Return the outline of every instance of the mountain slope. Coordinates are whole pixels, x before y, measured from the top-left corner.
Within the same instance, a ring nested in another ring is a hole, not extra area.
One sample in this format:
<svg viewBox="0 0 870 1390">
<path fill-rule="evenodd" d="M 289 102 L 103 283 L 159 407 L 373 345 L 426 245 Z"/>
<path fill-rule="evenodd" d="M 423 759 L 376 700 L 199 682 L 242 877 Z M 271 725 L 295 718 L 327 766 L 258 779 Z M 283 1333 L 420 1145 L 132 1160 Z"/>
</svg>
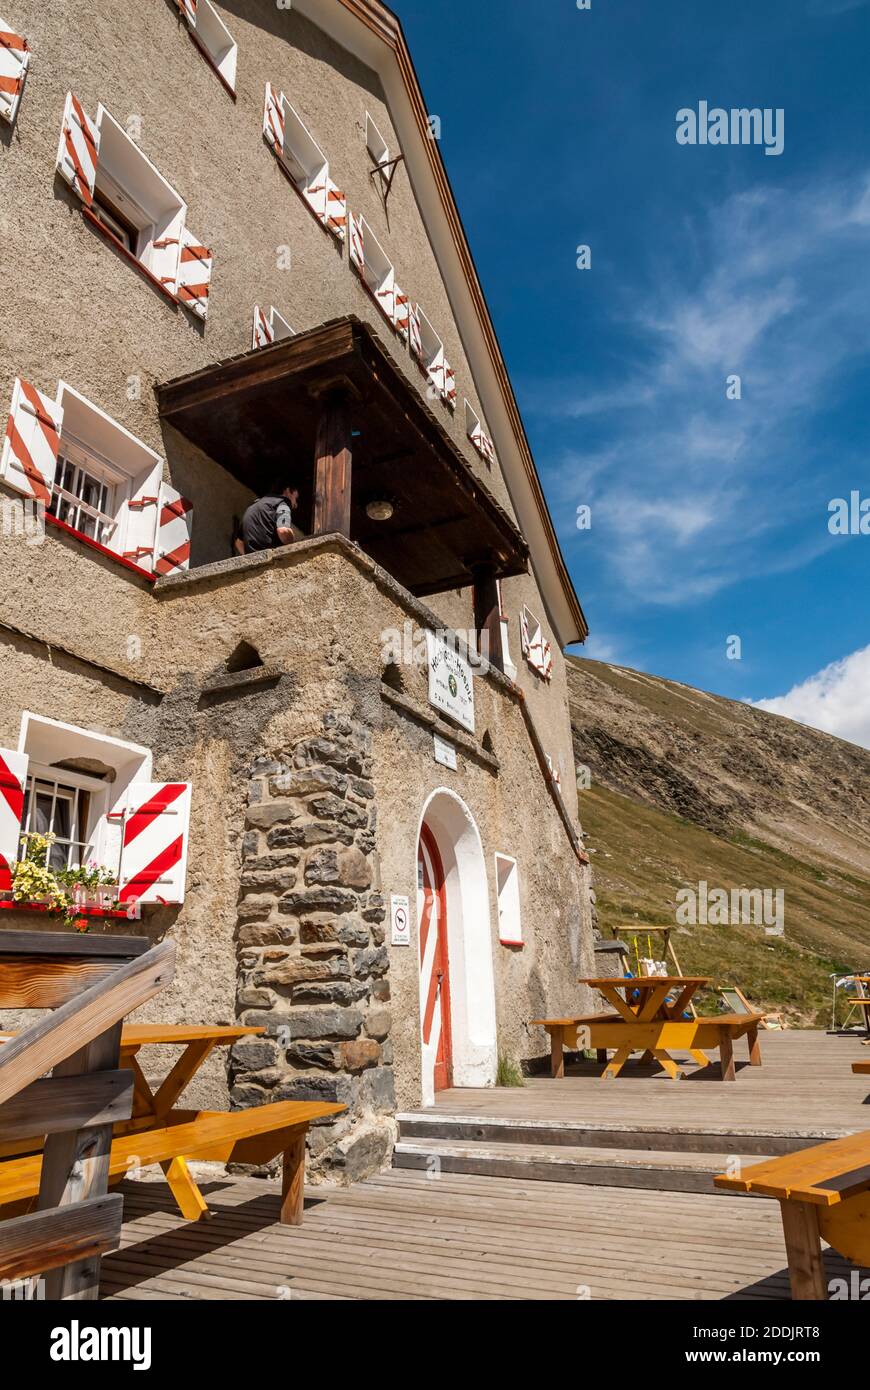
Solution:
<svg viewBox="0 0 870 1390">
<path fill-rule="evenodd" d="M 633 922 L 675 926 L 672 940 L 684 972 L 711 975 L 717 984 L 737 983 L 754 1003 L 785 1009 L 792 1021 L 826 1026 L 830 1017 L 831 975 L 870 967 L 870 752 L 771 714 L 667 680 L 599 662 L 569 658 L 569 679 L 575 758 L 579 768 L 589 767 L 591 787 L 580 792 L 580 815 L 594 870 L 600 926 L 605 937 Z M 677 925 L 677 893 L 705 882 L 712 888 L 783 890 L 784 937 L 772 937 L 757 925 Z"/>
</svg>

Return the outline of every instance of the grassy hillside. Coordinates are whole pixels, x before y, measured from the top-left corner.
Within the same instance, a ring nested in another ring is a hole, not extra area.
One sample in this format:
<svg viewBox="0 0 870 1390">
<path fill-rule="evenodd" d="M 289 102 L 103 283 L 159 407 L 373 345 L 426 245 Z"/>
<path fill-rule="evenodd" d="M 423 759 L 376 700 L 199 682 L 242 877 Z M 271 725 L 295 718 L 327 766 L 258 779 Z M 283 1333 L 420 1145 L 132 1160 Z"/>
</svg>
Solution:
<svg viewBox="0 0 870 1390">
<path fill-rule="evenodd" d="M 784 719 L 668 681 L 600 663 L 572 660 L 569 674 L 576 762 L 590 768 L 591 788 L 580 793 L 580 815 L 593 866 L 600 926 L 605 937 L 625 923 L 674 925 L 672 940 L 684 972 L 711 975 L 718 984 L 738 983 L 754 1003 L 785 1010 L 791 1022 L 826 1027 L 830 1016 L 830 975 L 870 967 L 870 753 Z M 676 926 L 676 892 L 704 881 L 712 887 L 783 889 L 785 937 L 768 937 L 761 926 Z"/>
</svg>

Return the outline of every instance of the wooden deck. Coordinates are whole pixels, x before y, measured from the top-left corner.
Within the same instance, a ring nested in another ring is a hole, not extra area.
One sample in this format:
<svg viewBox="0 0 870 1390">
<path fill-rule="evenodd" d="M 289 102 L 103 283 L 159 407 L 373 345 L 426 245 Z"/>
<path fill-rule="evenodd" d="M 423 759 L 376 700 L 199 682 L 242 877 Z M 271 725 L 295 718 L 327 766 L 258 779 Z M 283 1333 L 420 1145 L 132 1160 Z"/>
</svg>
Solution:
<svg viewBox="0 0 870 1390">
<path fill-rule="evenodd" d="M 787 1299 L 788 1288 L 778 1203 L 757 1198 L 599 1186 L 394 1168 L 350 1189 L 308 1188 L 304 1226 L 294 1228 L 278 1225 L 278 1184 L 252 1179 L 226 1179 L 202 1185 L 215 1216 L 194 1226 L 181 1220 L 163 1183 L 126 1183 L 123 1248 L 103 1261 L 103 1297 L 118 1299 L 252 1300 L 323 1299 L 659 1299 Z M 559 1081 L 538 1077 L 521 1089 L 444 1091 L 432 1115 L 465 1115 L 540 1126 L 642 1129 L 678 1150 L 690 1135 L 830 1135 L 870 1128 L 867 1079 L 851 1073 L 851 1061 L 869 1055 L 858 1039 L 797 1032 L 763 1035 L 765 1065 L 742 1071 L 734 1085 L 706 1078 L 676 1082 L 650 1074 L 603 1083 L 589 1066 Z M 828 1251 L 827 1277 L 848 1277 L 852 1267 Z"/>
<path fill-rule="evenodd" d="M 550 1300 L 605 1299 L 786 1299 L 788 1287 L 778 1205 L 761 1199 L 643 1192 L 451 1175 L 437 1179 L 393 1170 L 349 1189 L 311 1189 L 303 1227 L 278 1226 L 278 1188 L 257 1179 L 236 1180 L 206 1189 L 215 1214 L 210 1222 L 193 1226 L 180 1221 L 161 1184 L 126 1184 L 124 1248 L 103 1260 L 103 1298 L 213 1300 L 368 1299 Z M 848 1275 L 849 1265 L 827 1252 L 828 1276 Z"/>
<path fill-rule="evenodd" d="M 870 1050 L 858 1035 L 831 1036 L 819 1031 L 786 1030 L 760 1033 L 763 1066 L 751 1068 L 739 1042 L 735 1049 L 738 1074 L 735 1083 L 720 1082 L 716 1065 L 699 1071 L 688 1061 L 685 1079 L 673 1081 L 663 1072 L 631 1062 L 617 1080 L 601 1080 L 601 1066 L 590 1063 L 568 1067 L 564 1080 L 543 1076 L 528 1079 L 525 1087 L 513 1089 L 452 1089 L 437 1093 L 435 1113 L 510 1119 L 543 1124 L 555 1122 L 613 1125 L 627 1130 L 650 1127 L 671 1133 L 707 1131 L 724 1134 L 801 1134 L 832 1137 L 870 1128 L 870 1081 L 851 1072 L 852 1061 L 870 1059 Z"/>
</svg>

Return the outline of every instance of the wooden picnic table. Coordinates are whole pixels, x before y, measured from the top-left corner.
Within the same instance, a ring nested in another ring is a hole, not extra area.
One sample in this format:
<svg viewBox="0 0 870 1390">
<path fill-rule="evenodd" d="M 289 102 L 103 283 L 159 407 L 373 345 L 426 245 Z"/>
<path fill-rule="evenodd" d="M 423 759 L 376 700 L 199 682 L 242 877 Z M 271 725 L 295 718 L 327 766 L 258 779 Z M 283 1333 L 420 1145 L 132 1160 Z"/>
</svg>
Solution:
<svg viewBox="0 0 870 1390">
<path fill-rule="evenodd" d="M 121 1065 L 132 1071 L 134 1076 L 133 1127 L 139 1127 L 136 1122 L 160 1120 L 171 1112 L 179 1098 L 215 1048 L 231 1045 L 245 1036 L 262 1035 L 265 1031 L 264 1027 L 154 1024 L 125 1025 L 122 1031 L 120 1050 Z M 184 1051 L 154 1093 L 139 1064 L 138 1055 L 144 1046 L 184 1046 Z"/>
<path fill-rule="evenodd" d="M 580 982 L 597 989 L 620 1017 L 627 1023 L 667 1020 L 680 1020 L 697 990 L 710 982 L 709 977 L 669 976 L 639 976 L 617 977 L 582 977 Z M 669 1003 L 667 998 L 676 992 L 676 996 Z M 631 997 L 636 993 L 640 996 L 636 1000 Z"/>
<path fill-rule="evenodd" d="M 752 1065 L 762 1064 L 757 1030 L 764 1017 L 760 1014 L 727 1014 L 709 1017 L 684 1017 L 694 993 L 709 981 L 708 977 L 669 976 L 583 977 L 580 981 L 598 990 L 612 1007 L 613 1013 L 530 1021 L 548 1030 L 551 1046 L 551 1070 L 553 1077 L 564 1077 L 564 1050 L 595 1048 L 604 1067 L 603 1078 L 616 1078 L 634 1051 L 642 1053 L 641 1061 L 656 1061 L 675 1080 L 682 1076 L 681 1065 L 670 1055 L 674 1051 L 687 1051 L 700 1069 L 711 1065 L 704 1049 L 719 1049 L 721 1079 L 732 1082 L 736 1076 L 733 1055 L 733 1041 L 746 1035 Z"/>
</svg>

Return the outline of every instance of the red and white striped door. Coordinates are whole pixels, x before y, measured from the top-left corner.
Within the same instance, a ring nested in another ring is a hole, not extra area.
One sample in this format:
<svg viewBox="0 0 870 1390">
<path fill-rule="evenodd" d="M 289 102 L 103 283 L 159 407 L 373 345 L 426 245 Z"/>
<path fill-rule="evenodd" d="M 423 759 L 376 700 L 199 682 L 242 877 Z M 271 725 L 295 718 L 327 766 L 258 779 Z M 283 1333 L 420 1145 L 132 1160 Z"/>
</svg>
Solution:
<svg viewBox="0 0 870 1390">
<path fill-rule="evenodd" d="M 452 1085 L 452 1058 L 450 992 L 446 899 L 443 865 L 434 836 L 425 822 L 422 827 L 418 849 L 418 912 L 420 948 L 420 993 L 422 1032 L 423 1091 L 446 1089 Z"/>
</svg>

